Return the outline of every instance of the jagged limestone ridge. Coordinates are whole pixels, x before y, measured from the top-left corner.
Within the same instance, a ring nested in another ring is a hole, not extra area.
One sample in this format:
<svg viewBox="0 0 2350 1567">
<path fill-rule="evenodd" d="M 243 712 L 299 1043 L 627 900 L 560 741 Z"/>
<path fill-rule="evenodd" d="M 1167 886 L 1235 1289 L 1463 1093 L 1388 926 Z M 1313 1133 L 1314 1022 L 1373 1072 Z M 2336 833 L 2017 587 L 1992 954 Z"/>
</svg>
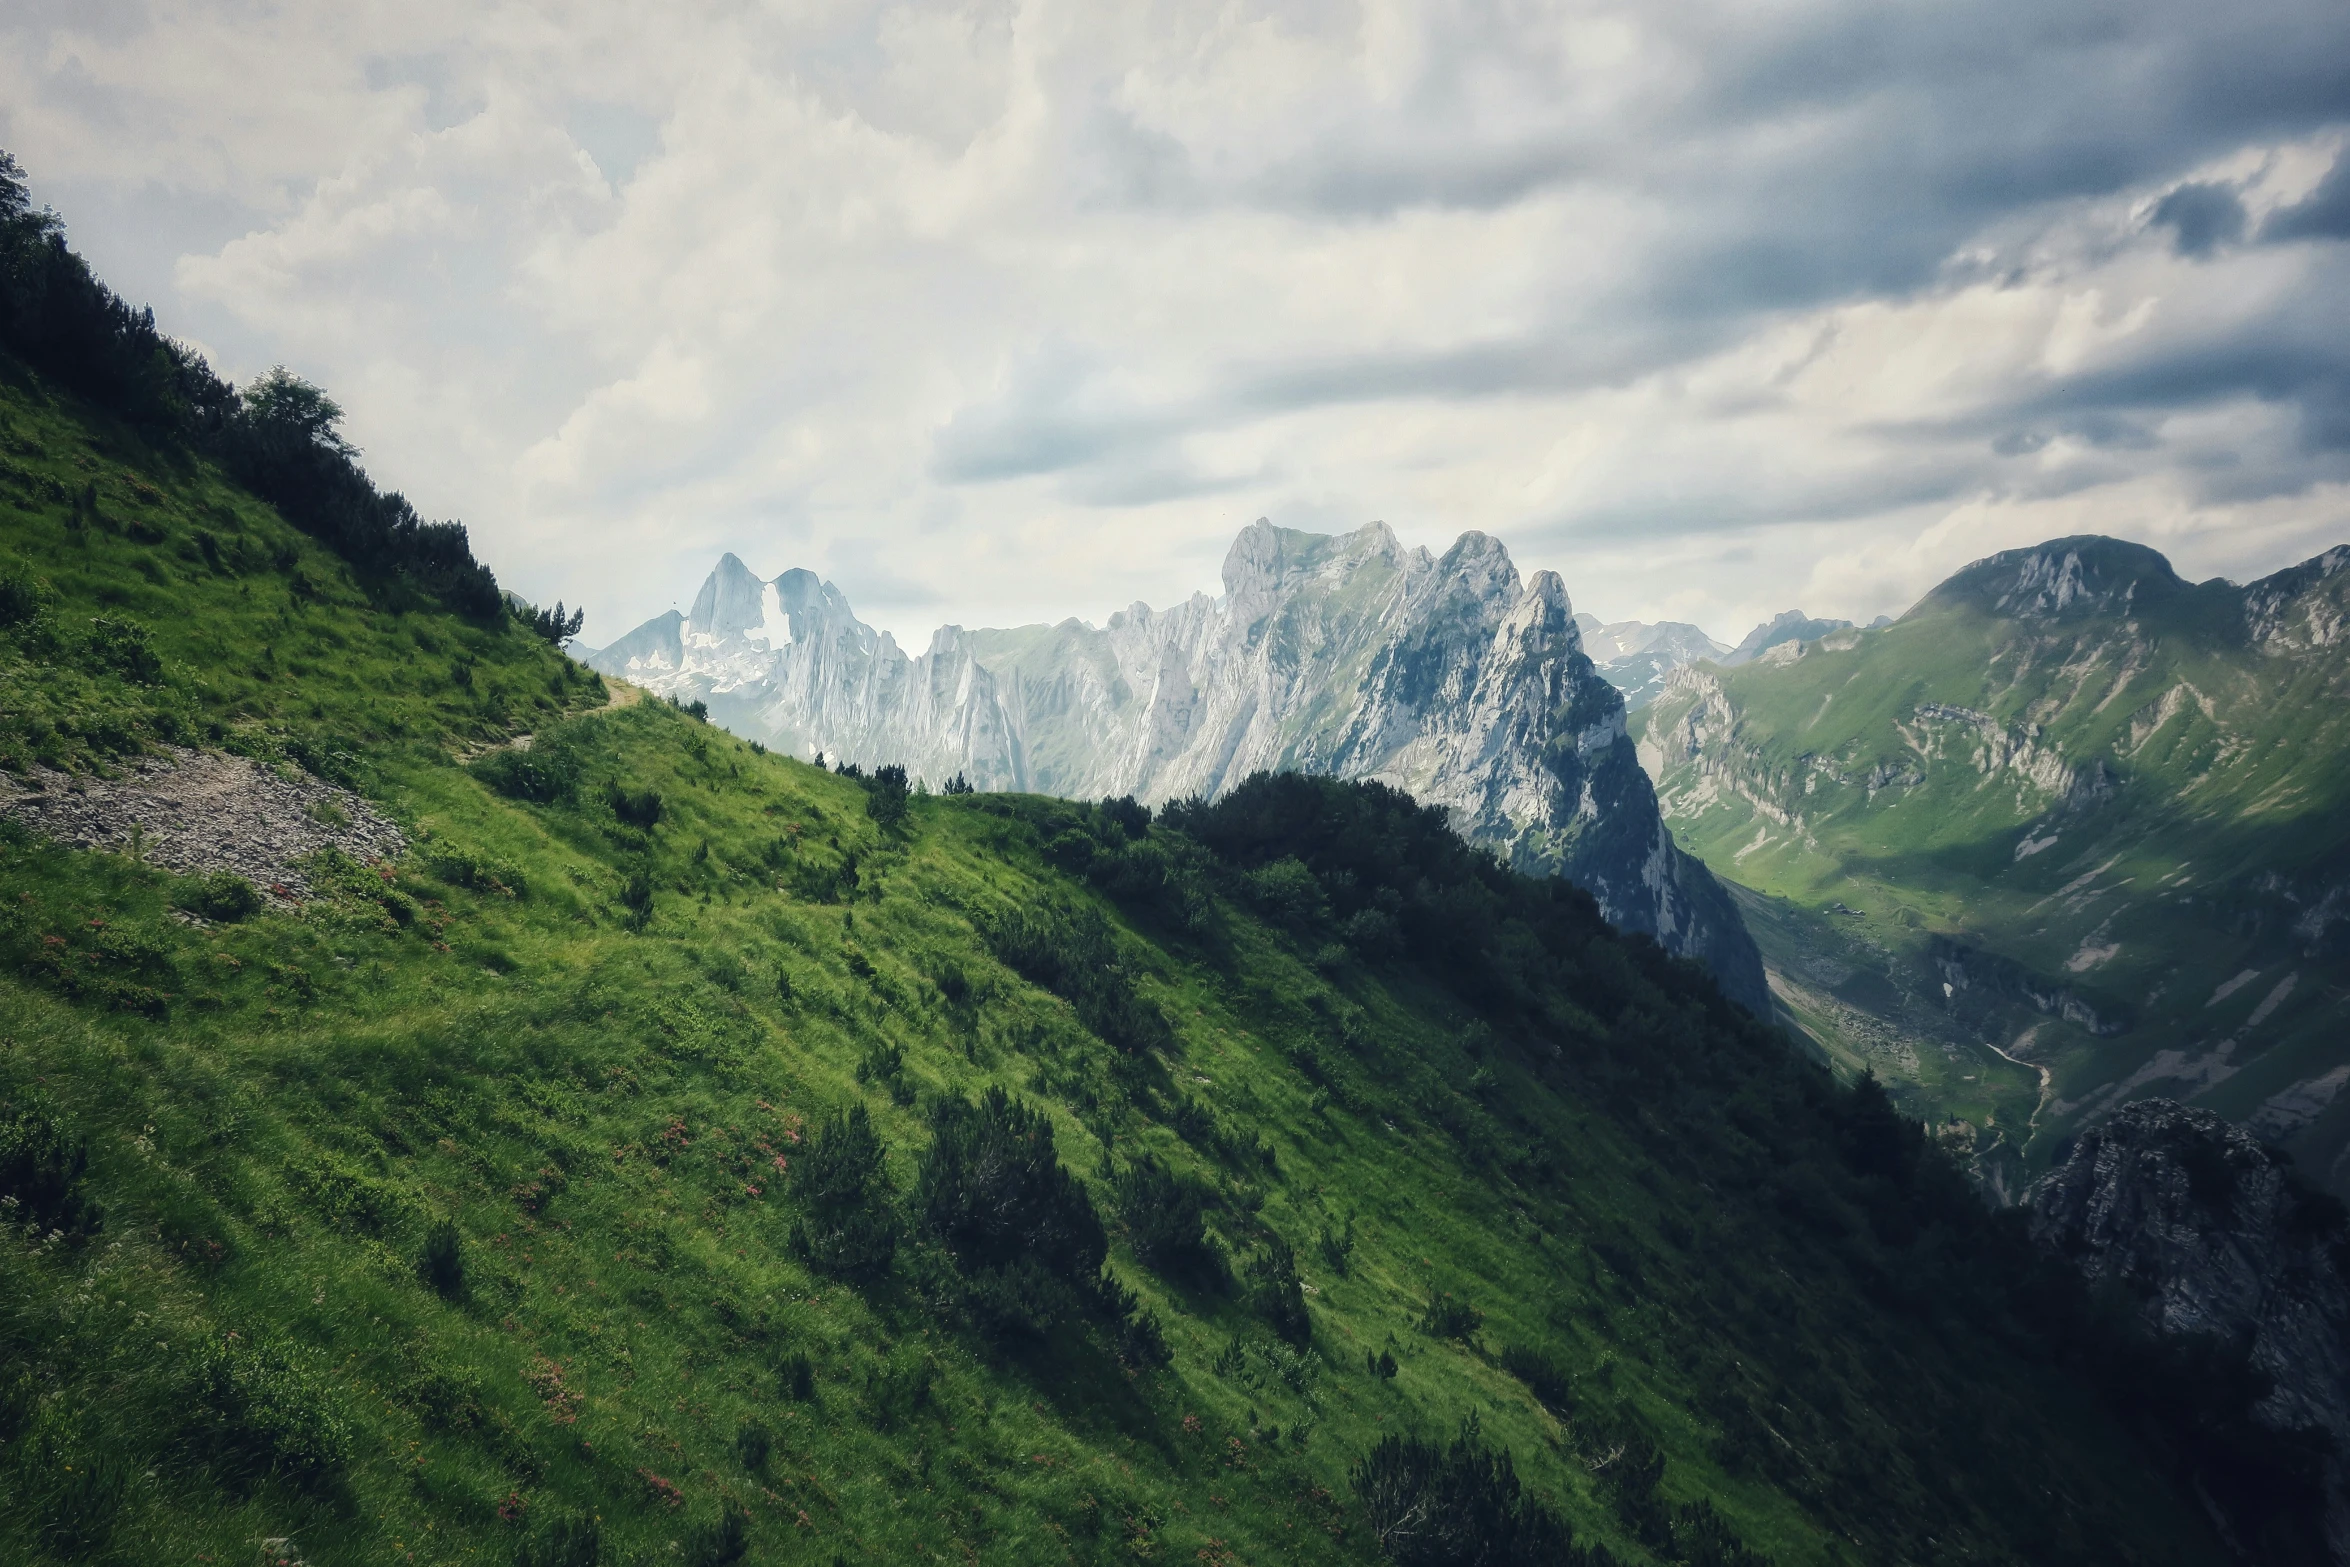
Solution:
<svg viewBox="0 0 2350 1567">
<path fill-rule="evenodd" d="M 1499 540 L 1468 532 L 1441 556 L 1403 546 L 1383 523 L 1336 537 L 1278 528 L 1263 519 L 1241 532 L 1224 562 L 1222 596 L 1199 595 L 1160 611 L 1138 602 L 1098 627 L 1075 620 L 998 631 L 942 627 L 918 656 L 857 621 L 839 590 L 799 570 L 765 583 L 729 554 L 673 633 L 657 620 L 590 659 L 598 668 L 667 694 L 703 699 L 728 726 L 796 754 L 901 764 L 936 783 L 959 772 L 977 786 L 1087 798 L 1131 794 L 1147 802 L 1218 794 L 1255 771 L 1289 769 L 1387 781 L 1451 810 L 1462 831 L 1521 867 L 1565 876 L 1593 892 L 1612 921 L 1708 963 L 1734 995 L 1759 1010 L 1768 1006 L 1758 955 L 1720 888 L 1671 841 L 1627 734 L 1623 700 L 1586 657 L 1563 581 L 1548 571 L 1523 581 Z"/>
</svg>

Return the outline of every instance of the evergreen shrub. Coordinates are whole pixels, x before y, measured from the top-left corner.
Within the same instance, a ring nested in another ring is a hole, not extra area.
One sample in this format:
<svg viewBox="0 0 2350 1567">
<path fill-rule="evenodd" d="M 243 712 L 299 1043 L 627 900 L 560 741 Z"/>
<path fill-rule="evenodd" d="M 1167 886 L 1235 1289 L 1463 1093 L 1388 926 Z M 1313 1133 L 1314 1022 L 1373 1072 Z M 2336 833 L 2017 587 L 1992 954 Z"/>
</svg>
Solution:
<svg viewBox="0 0 2350 1567">
<path fill-rule="evenodd" d="M 871 1280 L 887 1272 L 895 1256 L 899 1238 L 899 1223 L 885 1165 L 885 1152 L 864 1106 L 859 1104 L 817 1126 L 804 1151 L 791 1161 L 789 1178 L 803 1215 L 792 1233 L 792 1248 L 817 1270 L 830 1276 L 857 1281 Z"/>
<path fill-rule="evenodd" d="M 1575 1550 L 1567 1523 L 1523 1491 L 1509 1453 L 1486 1448 L 1470 1423 L 1449 1447 L 1398 1435 L 1384 1438 L 1354 1466 L 1350 1479 L 1380 1551 L 1401 1567 L 1555 1567 L 1588 1559 Z"/>
<path fill-rule="evenodd" d="M 251 917 L 261 911 L 264 903 L 260 894 L 245 878 L 223 871 L 183 878 L 173 897 L 174 906 L 215 922 L 232 923 Z"/>
</svg>

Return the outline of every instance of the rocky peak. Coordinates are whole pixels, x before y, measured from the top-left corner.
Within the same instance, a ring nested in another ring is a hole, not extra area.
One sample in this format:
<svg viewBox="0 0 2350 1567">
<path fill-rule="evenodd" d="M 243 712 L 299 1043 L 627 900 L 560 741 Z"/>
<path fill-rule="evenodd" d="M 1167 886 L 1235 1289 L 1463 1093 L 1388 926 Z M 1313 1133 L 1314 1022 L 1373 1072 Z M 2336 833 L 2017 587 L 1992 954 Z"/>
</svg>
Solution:
<svg viewBox="0 0 2350 1567">
<path fill-rule="evenodd" d="M 832 583 L 801 567 L 786 571 L 773 580 L 771 604 L 785 624 L 770 630 L 770 643 L 780 646 L 787 641 L 822 644 L 843 643 L 866 650 L 875 646 L 875 633 L 857 618 L 846 596 Z"/>
<path fill-rule="evenodd" d="M 715 638 L 729 638 L 759 631 L 765 624 L 764 606 L 765 584 L 732 552 L 725 554 L 702 586 L 686 618 L 687 634 Z"/>
<path fill-rule="evenodd" d="M 1519 588 L 1518 571 L 1502 543 L 1479 530 L 1465 531 L 1436 564 L 1439 578 L 1456 586 L 1474 601 L 1505 607 L 1516 599 Z M 1559 602 L 1565 604 L 1563 584 L 1559 589 Z M 1542 573 L 1550 576 L 1556 581 L 1555 573 Z"/>
<path fill-rule="evenodd" d="M 1532 654 L 1580 654 L 1582 650 L 1581 633 L 1561 576 L 1548 569 L 1536 571 L 1503 622 L 1501 638 Z"/>
<path fill-rule="evenodd" d="M 2054 619 L 2096 614 L 2126 614 L 2189 589 L 2160 552 L 2125 540 L 2093 535 L 2071 537 L 2028 548 L 2003 552 L 1973 563 L 1935 589 L 1926 602 L 1965 598 L 2000 616 L 2017 619 Z"/>
<path fill-rule="evenodd" d="M 1404 548 L 1390 527 L 1382 521 L 1373 521 L 1352 533 L 1341 537 L 1342 552 L 1355 561 L 1376 559 L 1391 566 L 1397 564 L 1405 554 Z"/>
<path fill-rule="evenodd" d="M 1221 573 L 1226 595 L 1234 599 L 1275 595 L 1295 577 L 1311 570 L 1331 542 L 1328 538 L 1278 527 L 1262 516 L 1241 531 L 1228 551 Z"/>
<path fill-rule="evenodd" d="M 2350 634 L 2350 578 L 2342 575 L 2350 566 L 2350 548 L 2337 546 L 2311 559 L 2253 583 L 2245 591 L 2245 626 L 2253 644 L 2271 653 L 2303 653 L 2334 646 Z"/>
<path fill-rule="evenodd" d="M 1388 525 L 1376 521 L 1347 535 L 1321 535 L 1277 527 L 1262 517 L 1241 532 L 1227 554 L 1222 571 L 1227 606 L 1243 625 L 1261 617 L 1262 607 L 1318 578 L 1342 579 L 1364 565 L 1375 562 L 1396 566 L 1405 552 Z"/>
<path fill-rule="evenodd" d="M 653 669 L 676 670 L 681 666 L 683 616 L 674 608 L 646 622 L 600 650 L 579 649 L 577 656 L 592 666 L 618 675 L 633 668 L 640 674 Z"/>
</svg>

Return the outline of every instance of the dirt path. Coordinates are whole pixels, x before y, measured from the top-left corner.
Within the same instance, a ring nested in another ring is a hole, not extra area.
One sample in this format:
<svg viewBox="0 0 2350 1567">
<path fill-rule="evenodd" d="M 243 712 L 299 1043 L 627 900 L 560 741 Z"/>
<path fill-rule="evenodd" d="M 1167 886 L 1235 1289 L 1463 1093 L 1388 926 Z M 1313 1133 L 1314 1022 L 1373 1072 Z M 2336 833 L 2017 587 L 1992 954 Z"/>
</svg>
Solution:
<svg viewBox="0 0 2350 1567">
<path fill-rule="evenodd" d="M 607 698 L 603 704 L 590 712 L 607 712 L 637 704 L 648 694 L 640 687 L 606 676 Z M 535 741 L 535 733 L 522 733 L 510 737 L 504 741 L 459 749 L 454 755 L 459 762 L 469 762 L 492 752 L 509 749 L 523 751 L 530 750 Z"/>
</svg>

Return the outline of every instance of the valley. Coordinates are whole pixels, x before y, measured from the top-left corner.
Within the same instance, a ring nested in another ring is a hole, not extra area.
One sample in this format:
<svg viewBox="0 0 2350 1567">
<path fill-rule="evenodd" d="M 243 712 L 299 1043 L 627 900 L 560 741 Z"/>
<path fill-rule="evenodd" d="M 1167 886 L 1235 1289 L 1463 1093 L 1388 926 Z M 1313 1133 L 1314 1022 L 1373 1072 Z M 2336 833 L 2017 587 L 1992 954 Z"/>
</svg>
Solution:
<svg viewBox="0 0 2350 1567">
<path fill-rule="evenodd" d="M 1676 834 L 1742 890 L 1739 898 L 1783 1002 L 1846 1071 L 1875 1070 L 1902 1100 L 1966 1148 L 1993 1189 L 2010 1198 L 2078 1132 L 2134 1098 L 2160 1094 L 2206 1106 L 2290 1150 L 2314 1179 L 2340 1190 L 2349 1174 L 2350 1103 L 2337 1107 L 2350 972 L 2345 970 L 2344 665 L 2340 550 L 2248 586 L 2184 583 L 2154 551 L 2112 540 L 2078 538 L 1994 557 L 1960 573 L 1892 626 L 1793 641 L 1736 670 L 1692 664 L 1642 717 L 1641 746 Z"/>
</svg>

